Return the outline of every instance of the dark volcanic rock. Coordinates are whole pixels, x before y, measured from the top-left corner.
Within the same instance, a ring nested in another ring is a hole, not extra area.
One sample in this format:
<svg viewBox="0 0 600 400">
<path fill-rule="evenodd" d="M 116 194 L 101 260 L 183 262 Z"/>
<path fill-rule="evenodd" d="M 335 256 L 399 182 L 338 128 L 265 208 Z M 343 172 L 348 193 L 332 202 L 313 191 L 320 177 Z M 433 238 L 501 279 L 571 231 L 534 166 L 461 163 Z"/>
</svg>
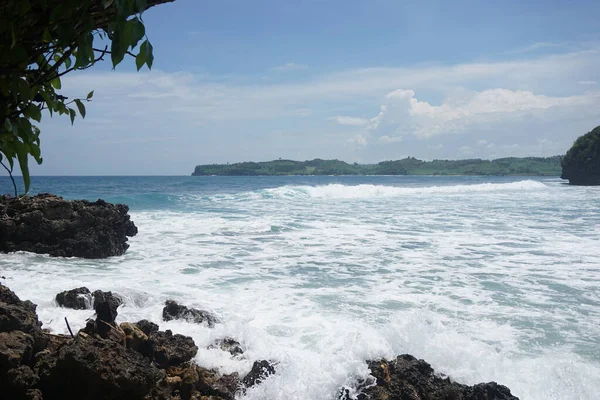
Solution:
<svg viewBox="0 0 600 400">
<path fill-rule="evenodd" d="M 80 287 L 72 290 L 64 291 L 56 295 L 56 300 L 58 304 L 62 307 L 70 308 L 75 309 L 88 309 L 92 308 L 92 296 L 90 290 L 86 287 Z"/>
<path fill-rule="evenodd" d="M 172 300 L 167 300 L 163 309 L 163 320 L 168 321 L 175 319 L 184 319 L 190 322 L 201 324 L 202 323 L 206 323 L 210 327 L 214 327 L 215 323 L 219 322 L 218 318 L 208 312 L 203 310 L 199 310 L 180 305 L 176 302 Z"/>
<path fill-rule="evenodd" d="M 23 251 L 66 257 L 101 258 L 124 254 L 128 247 L 127 236 L 137 235 L 137 229 L 130 219 L 127 206 L 120 204 L 114 205 L 101 200 L 94 202 L 83 200 L 68 201 L 51 194 L 40 194 L 36 196 L 12 198 L 8 195 L 0 196 L 0 250 L 4 252 Z"/>
<path fill-rule="evenodd" d="M 250 372 L 243 378 L 243 384 L 248 388 L 261 383 L 263 381 L 269 376 L 275 373 L 275 369 L 272 364 L 268 361 L 264 360 L 255 361 Z"/>
<path fill-rule="evenodd" d="M 508 388 L 493 382 L 469 386 L 451 382 L 449 378 L 442 378 L 435 375 L 433 370 L 429 364 L 410 355 L 406 354 L 397 357 L 394 361 L 380 360 L 367 362 L 372 374 L 376 380 L 375 385 L 370 382 L 362 382 L 361 387 L 356 387 L 362 392 L 356 397 L 360 400 L 491 400 L 518 400 L 518 398 L 512 395 Z M 350 399 L 349 390 L 343 388 L 338 398 L 342 400 Z"/>
<path fill-rule="evenodd" d="M 142 332 L 149 336 L 159 330 L 159 326 L 156 324 L 147 320 L 141 320 L 134 324 L 142 331 Z"/>
<path fill-rule="evenodd" d="M 6 332 L 21 331 L 30 335 L 34 339 L 33 348 L 34 352 L 40 351 L 47 345 L 48 341 L 41 328 L 42 324 L 37 318 L 36 309 L 36 305 L 29 301 L 21 301 L 16 294 L 6 287 L 0 284 L 0 332 Z"/>
<path fill-rule="evenodd" d="M 234 400 L 236 392 L 240 389 L 240 381 L 237 373 L 226 375 L 221 375 L 217 372 L 213 370 L 209 370 L 201 367 L 197 367 L 198 379 L 197 389 L 202 393 L 210 396 L 214 396 L 214 398 L 226 400 Z"/>
<path fill-rule="evenodd" d="M 236 356 L 243 355 L 244 351 L 240 343 L 234 339 L 227 337 L 222 339 L 216 340 L 214 344 L 210 345 L 208 348 L 210 349 L 215 348 L 219 348 L 224 351 L 229 352 L 231 355 Z"/>
<path fill-rule="evenodd" d="M 152 348 L 152 358 L 160 368 L 164 368 L 189 361 L 197 354 L 198 348 L 192 338 L 184 335 L 178 334 L 173 335 L 172 331 L 168 330 L 164 332 L 160 331 L 156 332 L 151 335 L 149 340 Z"/>
<path fill-rule="evenodd" d="M 160 380 L 164 379 L 165 372 L 155 367 L 145 358 L 135 351 L 125 348 L 120 343 L 110 340 L 99 339 L 85 334 L 80 334 L 74 340 L 72 344 L 63 347 L 56 353 L 54 362 L 46 362 L 38 365 L 39 374 L 41 379 L 39 386 L 44 394 L 51 393 L 51 398 L 71 399 L 143 399 Z"/>
</svg>

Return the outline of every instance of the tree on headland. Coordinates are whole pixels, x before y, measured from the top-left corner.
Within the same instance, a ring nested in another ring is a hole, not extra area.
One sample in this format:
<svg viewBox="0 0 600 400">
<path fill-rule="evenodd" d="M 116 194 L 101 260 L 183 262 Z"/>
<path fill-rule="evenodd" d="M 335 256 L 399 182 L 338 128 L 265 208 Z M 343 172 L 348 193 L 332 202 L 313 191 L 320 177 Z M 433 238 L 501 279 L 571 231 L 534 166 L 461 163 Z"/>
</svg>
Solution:
<svg viewBox="0 0 600 400">
<path fill-rule="evenodd" d="M 85 103 L 92 100 L 93 90 L 82 98 L 68 99 L 61 94 L 61 77 L 71 72 L 89 68 L 106 57 L 110 57 L 114 69 L 126 56 L 133 56 L 138 70 L 145 66 L 151 69 L 154 57 L 152 45 L 146 36 L 142 13 L 150 7 L 175 0 L 1 0 L 0 5 L 0 164 L 10 175 L 17 196 L 17 188 L 12 176 L 16 162 L 23 176 L 25 192 L 29 191 L 30 183 L 28 160 L 30 155 L 38 164 L 42 163 L 40 144 L 40 130 L 35 124 L 41 121 L 43 111 L 47 110 L 51 116 L 55 114 L 68 116 L 72 124 L 77 115 L 84 118 L 86 114 Z"/>
<path fill-rule="evenodd" d="M 562 173 L 561 178 L 569 180 L 570 184 L 579 185 L 600 185 L 600 125 L 586 134 L 579 137 L 565 155 L 561 162 L 562 168 Z"/>
</svg>

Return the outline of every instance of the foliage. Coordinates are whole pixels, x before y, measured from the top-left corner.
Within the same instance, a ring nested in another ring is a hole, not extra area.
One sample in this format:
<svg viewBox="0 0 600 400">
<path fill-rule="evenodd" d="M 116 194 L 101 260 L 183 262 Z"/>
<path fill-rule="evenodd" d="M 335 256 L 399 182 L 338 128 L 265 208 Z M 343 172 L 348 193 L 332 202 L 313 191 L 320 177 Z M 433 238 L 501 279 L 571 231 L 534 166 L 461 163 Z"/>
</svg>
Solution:
<svg viewBox="0 0 600 400">
<path fill-rule="evenodd" d="M 424 161 L 411 157 L 394 161 L 386 161 L 375 164 L 350 164 L 337 160 L 326 160 L 318 159 L 307 161 L 278 160 L 266 162 L 247 162 L 223 165 L 198 165 L 192 175 L 239 175 L 243 176 L 250 175 L 537 175 L 556 176 L 560 175 L 560 157 L 555 156 L 546 158 L 535 157 L 519 158 L 504 158 L 490 161 L 478 159 L 460 160 L 444 160 Z"/>
<path fill-rule="evenodd" d="M 574 183 L 588 184 L 594 181 L 600 181 L 600 125 L 586 134 L 581 136 L 576 140 L 571 148 L 567 152 L 561 163 L 563 171 L 561 178 L 568 179 Z"/>
<path fill-rule="evenodd" d="M 41 122 L 43 110 L 47 110 L 51 116 L 56 114 L 69 116 L 72 124 L 78 114 L 84 119 L 86 113 L 85 103 L 91 101 L 94 92 L 90 91 L 85 97 L 69 100 L 61 94 L 61 77 L 73 71 L 88 69 L 107 55 L 111 57 L 113 68 L 121 62 L 127 54 L 133 56 L 138 70 L 145 65 L 150 69 L 153 62 L 152 46 L 146 37 L 142 14 L 148 7 L 173 0 L 4 0 L 0 4 L 0 162 L 12 177 L 14 165 L 18 162 L 24 181 L 25 191 L 29 191 L 30 181 L 28 157 L 32 157 L 38 164 L 42 163 L 40 144 L 40 130 L 35 124 Z M 137 55 L 130 51 L 138 49 Z"/>
</svg>

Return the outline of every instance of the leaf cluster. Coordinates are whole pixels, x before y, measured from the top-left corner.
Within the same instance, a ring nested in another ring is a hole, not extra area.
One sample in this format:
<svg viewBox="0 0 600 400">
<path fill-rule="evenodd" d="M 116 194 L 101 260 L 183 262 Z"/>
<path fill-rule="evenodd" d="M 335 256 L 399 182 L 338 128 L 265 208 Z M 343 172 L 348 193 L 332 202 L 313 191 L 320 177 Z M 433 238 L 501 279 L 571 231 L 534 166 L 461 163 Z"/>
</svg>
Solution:
<svg viewBox="0 0 600 400">
<path fill-rule="evenodd" d="M 153 49 L 146 35 L 142 14 L 148 7 L 175 0 L 3 0 L 0 4 L 0 164 L 12 175 L 17 162 L 24 178 L 25 191 L 29 191 L 30 179 L 28 160 L 30 156 L 39 164 L 43 162 L 40 146 L 40 130 L 35 124 L 41 121 L 44 109 L 49 113 L 68 116 L 73 124 L 77 114 L 83 118 L 86 114 L 85 103 L 91 101 L 94 91 L 89 92 L 85 97 L 70 100 L 60 94 L 62 88 L 61 77 L 73 71 L 88 69 L 109 54 L 114 68 L 128 55 L 133 56 L 138 70 L 145 66 L 151 68 L 154 60 Z"/>
</svg>

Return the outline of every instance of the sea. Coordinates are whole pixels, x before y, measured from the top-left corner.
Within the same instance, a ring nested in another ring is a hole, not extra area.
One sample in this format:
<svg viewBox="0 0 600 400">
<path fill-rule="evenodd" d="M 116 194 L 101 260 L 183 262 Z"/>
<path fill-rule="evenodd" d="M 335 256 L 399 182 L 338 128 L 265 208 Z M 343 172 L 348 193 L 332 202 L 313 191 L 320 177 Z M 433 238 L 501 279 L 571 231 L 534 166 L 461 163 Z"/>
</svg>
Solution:
<svg viewBox="0 0 600 400">
<path fill-rule="evenodd" d="M 41 322 L 55 333 L 67 333 L 64 316 L 77 331 L 94 311 L 59 309 L 54 299 L 58 292 L 82 286 L 116 292 L 124 297 L 117 322 L 149 319 L 165 329 L 191 336 L 199 347 L 196 363 L 228 373 L 247 373 L 256 359 L 276 361 L 276 373 L 243 395 L 243 399 L 334 400 L 338 389 L 370 374 L 364 361 L 407 353 L 426 360 L 439 372 L 465 385 L 494 380 L 509 387 L 514 395 L 526 400 L 599 399 L 600 390 L 600 187 L 571 187 L 556 177 L 328 176 L 240 177 L 164 177 L 33 177 L 31 193 L 52 192 L 70 199 L 101 199 L 129 205 L 131 217 L 139 229 L 125 255 L 102 260 L 51 257 L 20 252 L 0 255 L 0 276 L 22 298 L 36 302 Z M 212 328 L 183 321 L 162 322 L 162 307 L 167 299 L 214 313 L 223 321 Z M 226 336 L 239 340 L 246 352 L 239 359 L 209 345 Z M 1 177 L 0 192 L 11 192 L 9 180 Z"/>
</svg>

